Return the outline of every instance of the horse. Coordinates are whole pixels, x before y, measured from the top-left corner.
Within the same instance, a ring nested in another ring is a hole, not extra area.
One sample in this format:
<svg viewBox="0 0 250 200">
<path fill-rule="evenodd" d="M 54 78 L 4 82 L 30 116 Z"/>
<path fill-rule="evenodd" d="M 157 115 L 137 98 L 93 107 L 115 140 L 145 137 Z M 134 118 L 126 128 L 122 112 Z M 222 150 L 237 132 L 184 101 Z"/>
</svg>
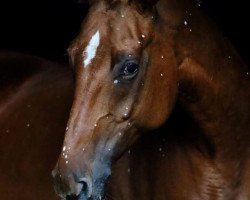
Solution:
<svg viewBox="0 0 250 200">
<path fill-rule="evenodd" d="M 62 144 L 67 121 L 73 97 L 73 79 L 70 68 L 65 65 L 49 61 L 41 58 L 20 53 L 1 51 L 0 54 L 0 147 L 0 189 L 1 195 L 0 199 L 11 200 L 29 200 L 33 199 L 42 200 L 54 200 L 58 199 L 55 194 L 53 188 L 53 182 L 51 178 L 51 171 L 53 168 L 61 149 Z"/>
<path fill-rule="evenodd" d="M 250 199 L 250 80 L 248 68 L 229 42 L 192 0 L 110 0 L 91 0 L 89 12 L 76 39 L 71 44 L 68 50 L 75 78 L 75 92 L 61 153 L 52 173 L 56 192 L 61 199 L 98 200 L 102 199 L 143 200 L 194 200 L 199 199 L 222 200 L 245 200 Z"/>
</svg>

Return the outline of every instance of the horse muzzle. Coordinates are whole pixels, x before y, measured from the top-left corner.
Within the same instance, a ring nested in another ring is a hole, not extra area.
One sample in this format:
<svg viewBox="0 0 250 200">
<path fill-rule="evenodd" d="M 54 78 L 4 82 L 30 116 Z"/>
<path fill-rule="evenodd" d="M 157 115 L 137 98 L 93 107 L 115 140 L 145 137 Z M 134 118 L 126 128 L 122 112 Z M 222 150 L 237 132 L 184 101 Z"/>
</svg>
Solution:
<svg viewBox="0 0 250 200">
<path fill-rule="evenodd" d="M 54 187 L 55 191 L 59 197 L 63 200 L 102 200 L 105 196 L 105 188 L 107 180 L 111 173 L 111 172 L 110 168 L 106 166 L 105 168 L 103 165 L 101 169 L 99 163 L 98 167 L 93 169 L 91 176 L 86 175 L 84 176 L 79 174 L 71 173 L 65 173 L 65 172 L 62 174 L 59 169 L 58 164 L 52 172 L 52 176 L 54 181 Z"/>
</svg>

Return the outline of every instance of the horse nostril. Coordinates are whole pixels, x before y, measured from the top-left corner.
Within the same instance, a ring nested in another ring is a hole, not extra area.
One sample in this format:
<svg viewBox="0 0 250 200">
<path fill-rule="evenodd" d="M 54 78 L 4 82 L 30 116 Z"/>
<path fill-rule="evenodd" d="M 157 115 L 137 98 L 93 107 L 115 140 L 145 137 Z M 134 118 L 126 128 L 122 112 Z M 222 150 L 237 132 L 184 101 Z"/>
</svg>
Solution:
<svg viewBox="0 0 250 200">
<path fill-rule="evenodd" d="M 90 198 L 92 194 L 92 183 L 90 179 L 91 178 L 84 177 L 86 178 L 81 178 L 77 180 L 76 191 L 77 196 L 85 196 L 86 198 Z"/>
</svg>

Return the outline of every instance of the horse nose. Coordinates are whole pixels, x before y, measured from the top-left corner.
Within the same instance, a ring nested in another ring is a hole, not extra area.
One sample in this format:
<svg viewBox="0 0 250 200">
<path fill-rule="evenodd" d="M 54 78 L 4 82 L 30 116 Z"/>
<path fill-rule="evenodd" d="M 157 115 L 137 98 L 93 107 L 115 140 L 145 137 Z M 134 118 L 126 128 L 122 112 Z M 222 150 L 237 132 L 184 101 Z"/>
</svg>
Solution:
<svg viewBox="0 0 250 200">
<path fill-rule="evenodd" d="M 66 196 L 66 200 L 86 200 L 91 198 L 92 190 L 92 184 L 89 178 L 81 178 L 77 183 L 76 181 L 73 187 L 74 189 Z"/>
<path fill-rule="evenodd" d="M 80 199 L 82 200 L 86 200 L 90 198 L 92 194 L 92 182 L 90 177 L 88 176 L 79 178 L 78 176 L 74 175 L 67 175 L 66 177 L 62 177 L 60 173 L 57 168 L 52 171 L 52 176 L 54 180 L 54 188 L 57 195 L 63 199 L 70 200 L 76 200 Z"/>
<path fill-rule="evenodd" d="M 90 178 L 90 177 L 86 176 L 88 177 L 80 178 L 76 178 L 75 189 L 76 187 L 76 194 L 73 194 L 73 195 L 84 197 L 87 199 L 91 197 L 92 193 L 92 182 Z"/>
</svg>

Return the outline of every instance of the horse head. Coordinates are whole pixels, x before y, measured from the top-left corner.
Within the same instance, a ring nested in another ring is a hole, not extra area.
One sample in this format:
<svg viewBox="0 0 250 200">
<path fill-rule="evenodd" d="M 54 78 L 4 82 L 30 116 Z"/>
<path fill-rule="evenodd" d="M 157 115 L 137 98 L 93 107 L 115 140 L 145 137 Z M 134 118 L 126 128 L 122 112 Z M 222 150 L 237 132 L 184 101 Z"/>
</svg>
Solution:
<svg viewBox="0 0 250 200">
<path fill-rule="evenodd" d="M 111 165 L 117 159 L 145 132 L 159 127 L 165 122 L 174 106 L 177 92 L 177 71 L 171 38 L 163 36 L 159 33 L 163 31 L 158 21 L 155 9 L 157 1 L 117 0 L 111 1 L 97 0 L 91 2 L 91 8 L 82 26 L 81 32 L 68 49 L 75 75 L 75 96 L 69 119 L 62 151 L 53 174 L 55 181 L 55 188 L 60 197 L 70 199 L 72 195 L 80 199 L 100 199 L 104 197 L 106 180 L 111 174 Z"/>
</svg>

